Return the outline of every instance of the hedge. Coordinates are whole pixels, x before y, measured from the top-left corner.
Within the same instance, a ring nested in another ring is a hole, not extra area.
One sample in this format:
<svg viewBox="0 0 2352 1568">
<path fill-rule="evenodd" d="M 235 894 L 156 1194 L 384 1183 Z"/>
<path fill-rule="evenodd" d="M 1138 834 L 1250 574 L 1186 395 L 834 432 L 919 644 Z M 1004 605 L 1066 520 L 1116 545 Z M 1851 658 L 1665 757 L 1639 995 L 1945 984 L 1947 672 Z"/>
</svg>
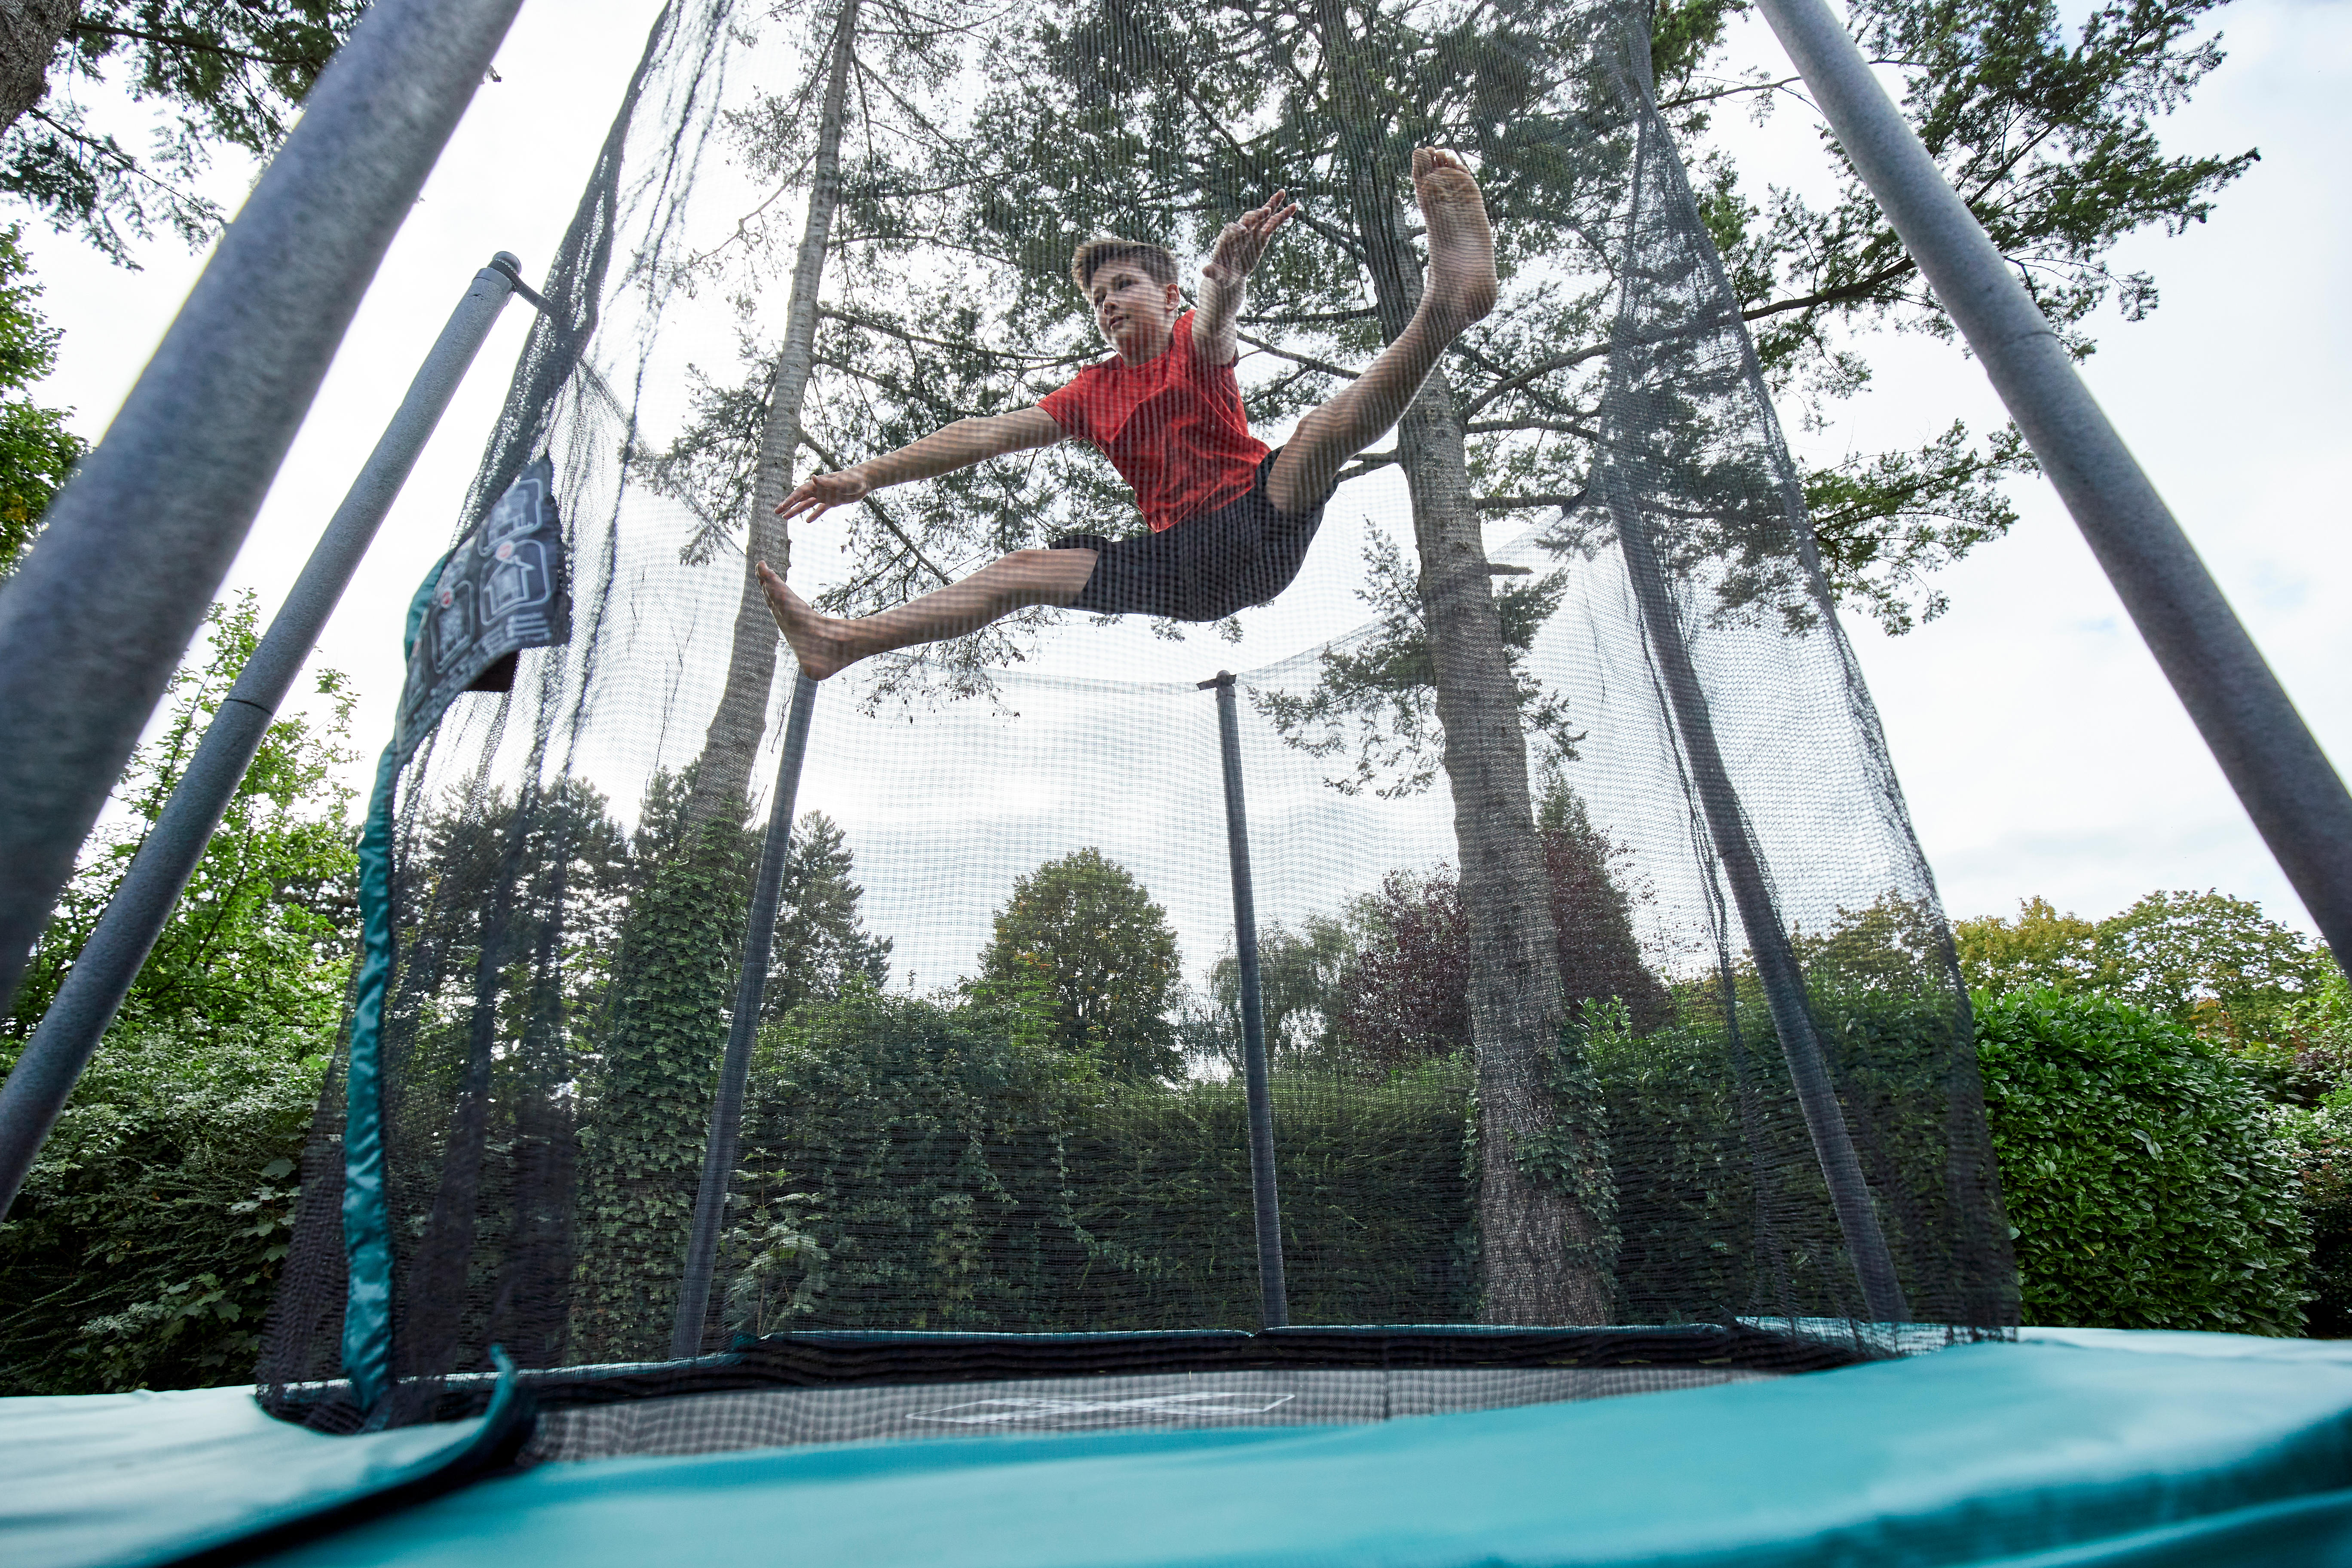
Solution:
<svg viewBox="0 0 2352 1568">
<path fill-rule="evenodd" d="M 1977 1019 L 1987 1104 L 2019 1260 L 2026 1322 L 2089 1326 L 2207 1330 L 2274 1335 L 2301 1333 L 2309 1247 L 2291 1153 L 2245 1074 L 2188 1030 L 2148 1012 L 2105 999 L 2039 991 L 1979 1000 Z"/>
</svg>

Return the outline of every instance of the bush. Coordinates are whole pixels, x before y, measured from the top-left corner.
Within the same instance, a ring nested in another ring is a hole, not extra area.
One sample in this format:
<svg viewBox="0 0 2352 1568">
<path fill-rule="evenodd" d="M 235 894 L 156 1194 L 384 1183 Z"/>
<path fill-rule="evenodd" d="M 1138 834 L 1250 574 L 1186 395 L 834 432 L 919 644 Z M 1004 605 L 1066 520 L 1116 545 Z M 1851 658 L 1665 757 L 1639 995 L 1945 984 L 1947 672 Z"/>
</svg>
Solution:
<svg viewBox="0 0 2352 1568">
<path fill-rule="evenodd" d="M 2088 996 L 2032 991 L 1978 1001 L 1979 1039 L 1988 1111 L 2015 1237 L 2026 1321 L 2085 1326 L 2187 1329 L 2288 1335 L 2302 1332 L 2307 1247 L 2289 1150 L 2244 1074 L 2184 1027 L 2128 1005 Z"/>
<path fill-rule="evenodd" d="M 788 1328 L 913 1328 L 1043 1331 L 1255 1326 L 1258 1292 L 1244 1089 L 1237 1080 L 1111 1081 L 1097 1078 L 1093 1059 L 1055 1048 L 1052 1016 L 998 1000 L 952 1007 L 853 987 L 837 1003 L 803 1008 L 764 1039 L 729 1243 L 730 1257 L 750 1260 L 730 1289 L 730 1326 L 759 1332 Z M 1469 1076 L 1460 1062 L 1442 1062 L 1380 1082 L 1339 1081 L 1314 1071 L 1279 1071 L 1272 1084 L 1291 1313 L 1297 1322 L 1447 1321 L 1465 1316 L 1473 1304 L 1462 1246 L 1474 1195 L 1462 1166 Z"/>
<path fill-rule="evenodd" d="M 307 1036 L 254 1042 L 210 1041 L 198 1052 L 178 1038 L 146 1037 L 108 1045 L 86 1074 L 0 1232 L 0 1272 L 7 1305 L 0 1310 L 0 1394 L 72 1394 L 234 1384 L 250 1380 L 260 1331 L 289 1237 L 297 1192 L 295 1176 L 318 1091 L 324 1059 L 299 1054 Z"/>
</svg>

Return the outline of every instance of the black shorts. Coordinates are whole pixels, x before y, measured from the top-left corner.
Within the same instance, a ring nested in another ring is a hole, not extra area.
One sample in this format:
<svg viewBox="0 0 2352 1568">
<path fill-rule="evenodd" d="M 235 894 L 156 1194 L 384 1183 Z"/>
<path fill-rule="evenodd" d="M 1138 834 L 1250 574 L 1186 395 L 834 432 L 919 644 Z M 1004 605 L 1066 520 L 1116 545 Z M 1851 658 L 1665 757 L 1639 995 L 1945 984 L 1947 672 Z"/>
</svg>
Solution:
<svg viewBox="0 0 2352 1568">
<path fill-rule="evenodd" d="M 1271 600 L 1293 581 L 1322 518 L 1325 496 L 1304 516 L 1278 513 L 1267 494 L 1267 481 L 1279 448 L 1261 460 L 1251 491 L 1210 512 L 1157 531 L 1118 541 L 1096 534 L 1068 534 L 1053 540 L 1050 549 L 1093 549 L 1098 555 L 1092 574 L 1070 607 L 1103 615 L 1139 614 L 1190 622 L 1213 622 Z"/>
</svg>

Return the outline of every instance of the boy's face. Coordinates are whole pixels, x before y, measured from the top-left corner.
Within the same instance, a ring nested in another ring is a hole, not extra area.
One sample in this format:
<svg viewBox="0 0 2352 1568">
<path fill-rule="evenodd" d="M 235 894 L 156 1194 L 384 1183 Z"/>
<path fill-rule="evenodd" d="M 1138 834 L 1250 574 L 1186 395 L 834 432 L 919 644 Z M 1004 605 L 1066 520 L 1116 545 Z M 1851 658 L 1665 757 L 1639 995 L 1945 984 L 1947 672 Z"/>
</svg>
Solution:
<svg viewBox="0 0 2352 1568">
<path fill-rule="evenodd" d="M 1181 291 L 1175 283 L 1154 283 L 1139 260 L 1121 258 L 1098 266 L 1088 279 L 1088 295 L 1098 326 L 1106 340 L 1129 362 L 1150 360 L 1165 349 L 1180 310 Z"/>
</svg>

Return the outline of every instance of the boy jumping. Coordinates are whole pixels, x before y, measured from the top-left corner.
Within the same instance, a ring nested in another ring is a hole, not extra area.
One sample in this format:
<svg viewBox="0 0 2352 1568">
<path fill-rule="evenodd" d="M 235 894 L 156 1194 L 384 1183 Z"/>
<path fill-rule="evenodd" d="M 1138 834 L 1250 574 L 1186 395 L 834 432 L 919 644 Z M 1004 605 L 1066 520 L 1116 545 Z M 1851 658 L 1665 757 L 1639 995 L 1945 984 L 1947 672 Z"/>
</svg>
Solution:
<svg viewBox="0 0 2352 1568">
<path fill-rule="evenodd" d="M 887 486 L 938 476 L 997 456 L 1079 437 L 1094 442 L 1133 489 L 1150 531 L 1127 541 L 1080 533 L 1002 557 L 967 578 L 869 617 L 846 619 L 818 615 L 762 562 L 757 570 L 777 624 L 806 674 L 819 680 L 869 655 L 967 634 L 1024 606 L 1043 605 L 1206 622 L 1270 600 L 1295 578 L 1341 467 L 1397 422 L 1447 345 L 1493 307 L 1496 290 L 1491 234 L 1476 183 L 1451 154 L 1423 148 L 1412 154 L 1412 177 L 1427 231 L 1428 264 L 1423 295 L 1411 322 L 1360 378 L 1301 418 L 1289 442 L 1275 452 L 1250 435 L 1235 377 L 1235 321 L 1246 280 L 1273 236 L 1297 209 L 1282 192 L 1223 229 L 1203 273 L 1198 310 L 1181 313 L 1176 262 L 1160 247 L 1122 240 L 1094 240 L 1077 250 L 1071 269 L 1116 357 L 1096 363 L 1028 409 L 962 420 L 894 452 L 802 483 L 776 509 L 785 520 L 814 515 Z"/>
</svg>

